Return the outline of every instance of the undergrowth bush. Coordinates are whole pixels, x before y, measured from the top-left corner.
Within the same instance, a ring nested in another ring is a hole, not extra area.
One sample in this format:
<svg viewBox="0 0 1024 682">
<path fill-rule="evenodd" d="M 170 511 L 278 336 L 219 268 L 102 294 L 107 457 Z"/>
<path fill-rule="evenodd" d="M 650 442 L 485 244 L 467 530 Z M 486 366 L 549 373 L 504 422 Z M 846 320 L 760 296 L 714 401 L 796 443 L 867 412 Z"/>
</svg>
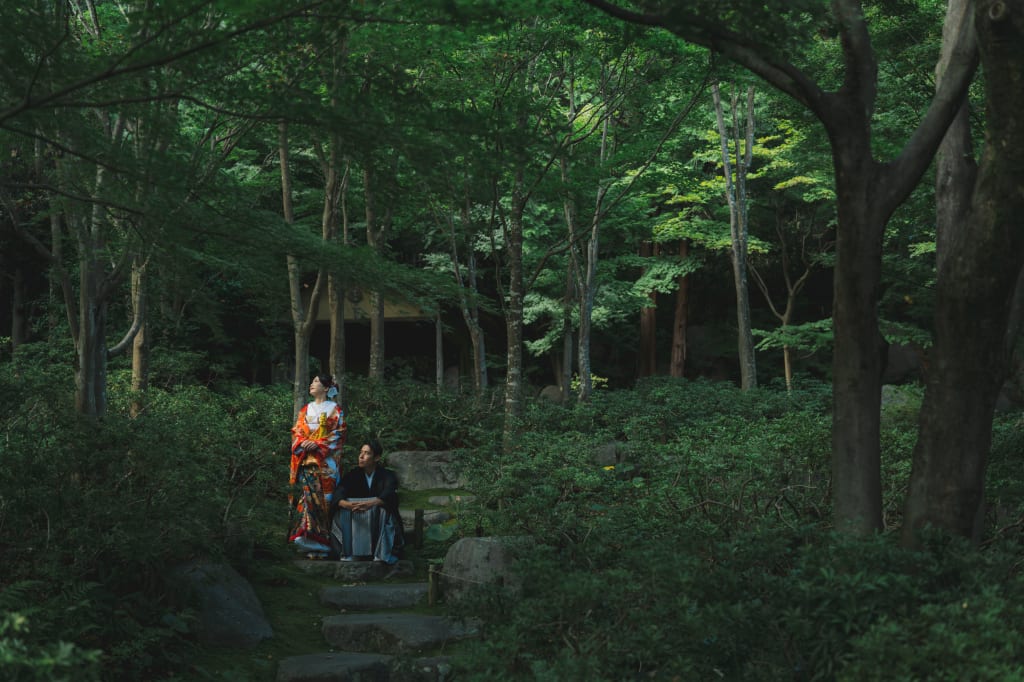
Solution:
<svg viewBox="0 0 1024 682">
<path fill-rule="evenodd" d="M 435 385 L 399 378 L 383 382 L 354 377 L 346 380 L 347 388 L 346 415 L 354 437 L 379 439 L 387 450 L 410 449 L 432 450 L 469 447 L 488 441 L 494 433 L 499 433 L 502 413 L 501 391 L 497 389 L 489 390 L 479 397 L 456 391 L 438 391 Z"/>
<path fill-rule="evenodd" d="M 0 608 L 14 619 L 0 639 L 3 679 L 63 679 L 55 667 L 71 660 L 75 667 L 68 679 L 93 679 L 102 668 L 102 679 L 160 679 L 187 661 L 191 645 L 188 605 L 179 603 L 166 579 L 167 569 L 199 555 L 240 559 L 249 553 L 269 509 L 283 510 L 291 398 L 288 389 L 255 389 L 233 384 L 220 391 L 195 385 L 149 389 L 136 418 L 127 413 L 132 400 L 127 370 L 113 369 L 109 378 L 109 409 L 103 418 L 93 421 L 76 418 L 70 389 L 55 383 L 53 367 L 27 359 L 0 366 L 0 390 L 5 395 L 0 473 L 0 545 L 4 569 L 0 579 Z"/>
<path fill-rule="evenodd" d="M 995 424 L 989 490 L 993 531 L 980 552 L 934 537 L 919 552 L 900 549 L 889 534 L 860 540 L 830 532 L 830 399 L 827 385 L 799 381 L 795 390 L 741 391 L 730 385 L 665 379 L 644 380 L 635 390 L 599 391 L 586 403 L 528 402 L 510 448 L 503 447 L 501 390 L 478 397 L 401 379 L 383 383 L 349 378 L 346 396 L 351 440 L 379 437 L 387 449 L 457 449 L 476 504 L 460 508 L 459 531 L 532 537 L 532 549 L 518 559 L 524 587 L 519 595 L 482 592 L 458 612 L 484 620 L 484 638 L 465 644 L 454 664 L 460 679 L 514 680 L 732 679 L 753 680 L 991 680 L 1020 678 L 1024 646 L 1017 622 L 1023 622 L 1020 535 L 1022 431 L 1018 416 L 1002 415 Z M 256 547 L 282 547 L 292 398 L 290 386 L 252 387 L 226 381 L 203 387 L 173 379 L 195 375 L 193 357 L 166 357 L 161 382 L 141 396 L 131 394 L 127 369 L 111 368 L 108 415 L 95 423 L 75 419 L 67 373 L 53 371 L 53 350 L 28 347 L 13 361 L 0 364 L 0 481 L 0 554 L 0 675 L 5 679 L 164 679 L 185 668 L 194 649 L 193 614 L 175 600 L 166 569 L 197 556 L 223 556 L 243 570 Z M 921 395 L 910 388 L 885 407 L 881 428 L 886 527 L 899 527 Z"/>
<path fill-rule="evenodd" d="M 533 546 L 517 558 L 522 592 L 482 591 L 457 612 L 484 621 L 484 637 L 465 646 L 455 664 L 461 680 L 529 680 L 723 679 L 732 680 L 1001 680 L 1022 678 L 1021 553 L 1013 541 L 987 545 L 983 552 L 942 537 L 929 538 L 918 552 L 901 548 L 893 533 L 857 539 L 832 533 L 829 494 L 830 417 L 824 395 L 814 387 L 799 395 L 746 392 L 701 383 L 654 381 L 633 392 L 605 392 L 586 405 L 550 406 L 527 412 L 513 449 L 466 452 L 467 467 L 483 524 L 492 534 L 531 537 Z M 883 418 L 883 467 L 890 486 L 886 491 L 887 521 L 898 527 L 920 397 L 912 394 Z M 620 461 L 602 467 L 597 458 L 611 439 Z M 999 437 L 1015 443 L 1008 429 Z"/>
</svg>

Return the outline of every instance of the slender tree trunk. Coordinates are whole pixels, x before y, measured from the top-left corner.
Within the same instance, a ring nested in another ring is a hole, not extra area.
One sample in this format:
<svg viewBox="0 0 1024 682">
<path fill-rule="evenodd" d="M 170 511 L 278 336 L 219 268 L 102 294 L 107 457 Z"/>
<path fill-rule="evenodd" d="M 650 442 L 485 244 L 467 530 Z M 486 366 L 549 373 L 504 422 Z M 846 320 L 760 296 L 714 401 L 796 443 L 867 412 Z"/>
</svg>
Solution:
<svg viewBox="0 0 1024 682">
<path fill-rule="evenodd" d="M 788 241 L 785 228 L 785 221 L 780 214 L 776 218 L 776 232 L 780 249 L 782 268 L 781 274 L 785 284 L 786 292 L 785 306 L 781 311 L 775 304 L 769 291 L 768 284 L 755 267 L 751 266 L 750 271 L 766 302 L 784 330 L 792 321 L 797 297 L 805 285 L 811 273 L 812 269 L 806 253 L 806 242 L 811 233 L 809 229 L 801 238 L 800 256 L 805 269 L 795 280 L 790 271 L 790 262 Z M 783 352 L 784 377 L 788 393 L 792 390 L 792 349 L 785 343 L 782 348 Z M 799 218 L 795 222 L 799 224 Z"/>
<path fill-rule="evenodd" d="M 482 397 L 488 383 L 486 363 L 485 338 L 479 319 L 479 310 L 476 300 L 478 294 L 476 258 L 471 239 L 467 251 L 465 268 L 461 265 L 458 250 L 458 241 L 454 219 L 450 214 L 447 218 L 450 242 L 450 260 L 454 277 L 458 286 L 459 307 L 471 341 L 473 364 L 472 376 L 474 392 L 478 399 Z M 470 203 L 467 196 L 461 212 L 462 225 L 468 229 L 471 223 Z"/>
<path fill-rule="evenodd" d="M 505 309 L 507 343 L 504 424 L 503 444 L 505 452 L 511 451 L 515 442 L 514 438 L 523 409 L 522 398 L 524 390 L 522 373 L 523 311 L 524 282 L 523 273 L 523 217 L 525 206 L 523 169 L 516 169 L 512 194 L 512 209 L 506 232 L 506 247 L 508 263 L 508 279 L 507 301 Z"/>
<path fill-rule="evenodd" d="M 104 266 L 101 260 L 107 218 L 100 202 L 92 204 L 92 209 L 88 219 L 79 218 L 77 231 L 79 262 L 78 320 L 79 324 L 76 348 L 76 410 L 79 414 L 93 418 L 103 417 L 106 409 L 106 326 L 107 304 L 103 289 L 103 278 Z M 96 166 L 92 197 L 98 198 L 103 196 L 108 175 L 102 166 Z"/>
<path fill-rule="evenodd" d="M 726 196 L 730 211 L 730 228 L 732 247 L 730 252 L 734 278 L 734 287 L 737 305 L 737 319 L 738 353 L 742 388 L 746 390 L 757 387 L 756 369 L 747 278 L 747 246 L 748 238 L 746 184 L 746 176 L 751 160 L 753 141 L 753 87 L 749 87 L 747 93 L 747 123 L 744 141 L 745 149 L 740 148 L 738 113 L 739 106 L 738 95 L 733 96 L 732 102 L 733 134 L 729 134 L 726 128 L 719 87 L 716 82 L 712 87 L 713 98 L 720 137 Z M 735 168 L 730 158 L 729 139 L 735 140 Z"/>
<path fill-rule="evenodd" d="M 348 229 L 346 204 L 349 176 L 349 163 L 342 155 L 340 135 L 332 130 L 328 136 L 328 149 L 322 160 L 324 168 L 324 205 L 322 217 L 322 234 L 325 241 L 332 244 L 347 244 Z M 329 315 L 329 345 L 328 368 L 339 388 L 338 404 L 345 408 L 347 396 L 345 376 L 346 370 L 345 303 L 344 284 L 335 273 L 328 273 L 327 288 Z M 340 27 L 341 32 L 331 45 L 330 70 L 325 79 L 330 89 L 330 105 L 333 110 L 339 107 L 339 92 L 343 76 L 342 68 L 348 54 L 348 34 L 346 28 Z"/>
<path fill-rule="evenodd" d="M 133 265 L 131 280 L 131 294 L 133 314 L 138 324 L 132 342 L 132 391 L 134 396 L 130 408 L 131 417 L 137 417 L 144 409 L 144 394 L 149 386 L 150 346 L 147 330 L 148 307 L 146 287 L 146 265 L 142 258 L 137 256 Z"/>
<path fill-rule="evenodd" d="M 559 393 L 563 404 L 567 402 L 570 394 L 573 370 L 574 342 L 573 315 L 573 301 L 575 301 L 575 267 L 574 262 L 575 250 L 570 246 L 571 253 L 567 261 L 566 284 L 563 298 L 562 317 L 562 346 L 558 377 Z"/>
<path fill-rule="evenodd" d="M 12 280 L 11 343 L 12 353 L 19 346 L 27 341 L 29 337 L 28 332 L 29 328 L 25 297 L 25 283 L 24 272 L 21 267 L 15 267 Z"/>
<path fill-rule="evenodd" d="M 580 288 L 580 321 L 579 325 L 578 354 L 579 386 L 578 397 L 581 402 L 589 401 L 592 392 L 591 337 L 593 310 L 598 287 L 597 274 L 600 229 L 605 197 L 608 190 L 607 182 L 598 184 L 586 247 L 585 267 Z M 610 120 L 607 116 L 602 123 L 601 145 L 599 150 L 598 165 L 603 166 L 608 156 L 611 142 L 610 137 Z"/>
<path fill-rule="evenodd" d="M 325 276 L 324 269 L 320 267 L 308 304 L 308 309 L 302 299 L 302 274 L 299 258 L 293 254 L 287 254 L 287 261 L 294 348 L 293 411 L 293 420 L 305 402 L 308 394 L 309 376 L 309 342 L 315 322 L 318 305 Z M 282 206 L 284 221 L 290 225 L 294 223 L 294 210 L 292 200 L 288 130 L 286 123 L 280 123 L 278 143 L 282 193 Z"/>
<path fill-rule="evenodd" d="M 1002 2 L 979 0 L 974 14 L 986 91 L 986 142 L 965 225 L 948 224 L 936 285 L 935 342 L 933 346 L 904 522 L 904 542 L 914 545 L 916 531 L 928 525 L 961 536 L 978 539 L 994 405 L 1008 367 L 1009 356 L 1006 335 L 1012 300 L 1024 261 L 1024 134 L 1019 123 L 1024 101 L 1024 56 L 1019 47 L 1024 40 L 1024 1 Z M 948 169 L 944 179 L 958 186 L 957 171 Z M 961 158 L 959 167 L 969 179 L 972 170 Z M 946 204 L 945 208 L 956 216 L 960 207 Z"/>
<path fill-rule="evenodd" d="M 685 372 L 688 308 L 688 291 L 689 275 L 681 275 L 677 281 L 676 305 L 674 314 L 673 335 L 670 364 L 670 376 L 679 378 L 683 377 Z M 681 239 L 679 245 L 679 255 L 682 262 L 688 258 L 688 249 L 689 243 L 687 239 Z"/>
<path fill-rule="evenodd" d="M 374 289 L 370 296 L 370 340 L 369 379 L 382 380 L 384 376 L 385 349 L 384 344 L 384 301 L 380 291 Z M 382 247 L 388 219 L 384 218 L 379 226 L 376 208 L 376 197 L 375 176 L 368 168 L 364 173 L 364 183 L 367 244 L 378 252 Z"/>
<path fill-rule="evenodd" d="M 572 385 L 574 346 L 573 348 L 574 333 L 573 314 L 578 295 L 582 296 L 576 284 L 581 278 L 580 273 L 578 250 L 576 246 L 577 236 L 577 208 L 571 186 L 571 170 L 570 160 L 574 149 L 570 146 L 564 157 L 560 161 L 561 179 L 567 193 L 563 198 L 563 212 L 566 224 L 568 249 L 566 263 L 566 280 L 564 294 L 562 301 L 562 348 L 557 377 L 561 401 L 564 405 L 568 401 Z M 575 81 L 571 78 L 568 96 L 568 135 L 572 135 L 572 130 L 577 115 L 576 108 Z"/>
<path fill-rule="evenodd" d="M 347 167 L 342 171 L 339 151 L 340 140 L 337 135 L 331 134 L 329 142 L 329 148 L 325 163 L 325 190 L 322 220 L 322 232 L 325 243 L 339 243 L 339 220 L 341 212 L 342 196 L 347 188 L 348 171 Z M 328 361 L 329 371 L 339 386 L 339 392 L 344 393 L 346 339 L 345 338 L 345 303 L 343 283 L 335 273 L 328 273 L 327 288 L 329 315 L 329 354 Z"/>
<path fill-rule="evenodd" d="M 645 377 L 654 376 L 656 369 L 656 313 L 657 293 L 653 291 L 649 293 L 650 305 L 640 309 L 640 320 L 638 356 L 638 377 Z M 649 242 L 642 242 L 640 249 L 640 257 L 649 258 L 657 254 L 657 248 Z"/>
<path fill-rule="evenodd" d="M 440 311 L 435 316 L 434 324 L 435 330 L 435 361 L 436 387 L 439 395 L 444 391 L 444 380 L 445 368 L 444 357 L 443 334 L 443 326 Z"/>
</svg>

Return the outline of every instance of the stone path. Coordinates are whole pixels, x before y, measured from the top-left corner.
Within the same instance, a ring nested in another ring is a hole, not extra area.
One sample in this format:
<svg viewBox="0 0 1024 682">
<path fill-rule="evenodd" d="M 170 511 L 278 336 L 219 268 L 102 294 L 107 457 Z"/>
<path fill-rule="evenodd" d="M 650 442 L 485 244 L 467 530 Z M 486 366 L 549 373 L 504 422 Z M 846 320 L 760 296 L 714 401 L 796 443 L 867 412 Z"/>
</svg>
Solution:
<svg viewBox="0 0 1024 682">
<path fill-rule="evenodd" d="M 447 643 L 475 636 L 476 627 L 452 621 L 442 616 L 408 612 L 427 602 L 428 583 L 399 581 L 415 574 L 412 561 L 400 561 L 395 567 L 371 562 L 300 561 L 295 562 L 296 569 L 337 580 L 339 584 L 322 588 L 319 595 L 320 602 L 339 608 L 339 614 L 323 618 L 320 631 L 328 652 L 290 657 L 279 661 L 276 682 L 439 682 L 448 678 L 450 671 L 447 657 L 434 655 Z"/>
</svg>

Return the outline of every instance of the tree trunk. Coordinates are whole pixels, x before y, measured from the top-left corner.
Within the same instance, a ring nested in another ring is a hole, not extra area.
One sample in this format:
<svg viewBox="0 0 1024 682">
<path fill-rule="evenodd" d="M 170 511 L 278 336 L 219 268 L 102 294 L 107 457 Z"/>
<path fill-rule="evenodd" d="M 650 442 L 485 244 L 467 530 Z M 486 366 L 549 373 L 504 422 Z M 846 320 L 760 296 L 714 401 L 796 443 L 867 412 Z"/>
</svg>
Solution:
<svg viewBox="0 0 1024 682">
<path fill-rule="evenodd" d="M 686 353 L 688 306 L 688 287 L 689 279 L 688 275 L 678 276 L 673 326 L 673 334 L 670 363 L 670 376 L 680 378 L 684 376 L 685 369 Z M 688 258 L 688 239 L 681 239 L 679 245 L 679 255 L 682 262 Z"/>
<path fill-rule="evenodd" d="M 141 258 L 137 257 L 132 269 L 131 290 L 133 316 L 137 322 L 137 326 L 132 343 L 132 389 L 133 397 L 130 409 L 131 417 L 137 417 L 144 409 L 144 394 L 148 387 L 148 383 L 150 359 L 150 345 L 147 330 L 147 317 L 146 266 Z"/>
<path fill-rule="evenodd" d="M 654 376 L 656 369 L 656 310 L 657 294 L 654 290 L 648 294 L 650 305 L 640 308 L 640 320 L 637 377 L 645 377 Z M 649 258 L 655 256 L 658 249 L 649 242 L 643 242 L 640 247 L 640 257 Z"/>
<path fill-rule="evenodd" d="M 475 301 L 477 290 L 476 262 L 475 253 L 469 253 L 468 273 L 470 290 L 473 295 L 472 303 L 463 299 L 462 307 L 464 320 L 466 321 L 471 341 L 473 360 L 473 378 L 474 392 L 478 397 L 482 397 L 488 386 L 488 374 L 487 370 L 485 334 L 480 324 L 479 315 L 479 309 Z"/>
<path fill-rule="evenodd" d="M 369 378 L 381 381 L 384 377 L 385 350 L 384 345 L 384 300 L 381 292 L 374 290 L 370 296 L 370 335 Z M 376 189 L 374 185 L 375 176 L 368 168 L 364 173 L 364 183 L 367 245 L 379 252 L 382 247 L 390 217 L 390 207 L 386 212 L 385 218 L 378 223 L 376 207 Z"/>
<path fill-rule="evenodd" d="M 27 342 L 29 328 L 25 297 L 25 283 L 24 272 L 21 267 L 15 267 L 12 280 L 11 341 L 11 347 L 12 353 L 20 345 Z"/>
<path fill-rule="evenodd" d="M 842 143 L 834 144 L 839 222 L 834 273 L 833 325 L 834 331 L 833 371 L 833 444 L 832 479 L 834 516 L 837 529 L 858 534 L 866 534 L 881 529 L 880 430 L 880 401 L 882 358 L 885 351 L 885 343 L 878 329 L 876 308 L 879 296 L 883 231 L 888 216 L 875 215 L 869 207 L 874 205 L 871 187 L 874 174 L 868 143 Z"/>
<path fill-rule="evenodd" d="M 106 328 L 107 303 L 103 283 L 104 266 L 100 258 L 105 242 L 104 237 L 107 217 L 101 203 L 93 203 L 89 218 L 79 217 L 77 221 L 77 234 L 79 278 L 78 307 L 79 311 L 76 350 L 76 410 L 79 414 L 93 418 L 103 417 L 106 409 Z M 101 166 L 96 167 L 92 196 L 97 199 L 103 195 L 107 178 L 106 170 Z"/>
<path fill-rule="evenodd" d="M 1012 299 L 1024 260 L 1024 137 L 1019 122 L 1024 103 L 1024 56 L 1019 47 L 1024 39 L 1024 0 L 1009 2 L 982 0 L 976 3 L 975 20 L 986 91 L 986 142 L 966 222 L 961 228 L 949 223 L 943 244 L 948 251 L 940 260 L 936 286 L 935 341 L 933 345 L 903 529 L 903 542 L 914 545 L 917 531 L 927 525 L 958 535 L 978 539 L 985 475 L 995 401 L 1008 367 L 1007 327 Z M 956 185 L 955 172 L 947 177 Z M 958 207 L 946 205 L 954 215 Z"/>
<path fill-rule="evenodd" d="M 737 322 L 738 354 L 742 390 L 748 390 L 757 387 L 756 366 L 751 321 L 747 276 L 748 210 L 746 194 L 746 174 L 751 162 L 753 142 L 753 112 L 754 90 L 752 86 L 747 89 L 745 149 L 740 148 L 738 113 L 739 107 L 738 95 L 733 95 L 731 111 L 733 128 L 731 136 L 726 128 L 719 87 L 717 83 L 711 85 L 720 139 L 726 197 L 730 211 L 731 257 L 734 279 L 734 288 L 737 306 Z M 735 142 L 735 167 L 731 161 L 729 147 L 730 138 Z"/>
<path fill-rule="evenodd" d="M 561 179 L 562 183 L 567 189 L 563 199 L 563 212 L 567 230 L 566 280 L 562 302 L 562 348 L 557 377 L 560 398 L 563 405 L 568 402 L 571 391 L 574 361 L 574 332 L 573 313 L 576 306 L 578 292 L 577 281 L 581 280 L 577 242 L 577 208 L 570 182 L 572 170 L 570 160 L 574 148 L 570 146 L 560 161 Z M 567 118 L 568 129 L 571 133 L 577 115 L 574 79 L 570 81 Z"/>
<path fill-rule="evenodd" d="M 324 242 L 333 244 L 339 242 L 339 223 L 341 196 L 347 185 L 347 168 L 343 174 L 339 166 L 341 162 L 339 156 L 340 140 L 337 135 L 331 134 L 328 144 L 328 152 L 324 160 L 324 200 L 321 229 Z M 332 272 L 327 279 L 330 337 L 328 364 L 329 371 L 339 386 L 344 386 L 345 358 L 345 341 L 344 314 L 345 304 L 343 283 Z"/>
<path fill-rule="evenodd" d="M 523 217 L 525 206 L 523 171 L 516 168 L 512 196 L 512 206 L 505 235 L 508 265 L 508 286 L 505 310 L 507 344 L 503 447 L 506 454 L 514 448 L 516 430 L 523 411 L 522 398 L 524 388 L 522 372 L 523 314 L 524 281 L 523 274 Z"/>
<path fill-rule="evenodd" d="M 307 400 L 309 381 L 309 343 L 314 325 L 322 287 L 325 279 L 324 269 L 320 267 L 307 308 L 302 299 L 302 273 L 298 257 L 293 254 L 287 254 L 287 262 L 294 347 L 293 410 L 293 420 Z M 288 133 L 287 124 L 281 123 L 279 127 L 279 159 L 282 193 L 282 206 L 284 221 L 290 225 L 294 223 L 294 210 L 292 200 Z"/>
<path fill-rule="evenodd" d="M 576 299 L 575 294 L 574 258 L 575 250 L 570 245 L 570 256 L 567 260 L 566 282 L 563 299 L 562 318 L 562 347 L 557 379 L 562 404 L 567 403 L 571 390 L 574 350 L 573 303 Z"/>
<path fill-rule="evenodd" d="M 581 284 L 580 299 L 580 316 L 578 346 L 578 358 L 579 386 L 578 397 L 581 402 L 589 401 L 592 391 L 592 373 L 590 352 L 593 309 L 598 286 L 597 277 L 597 266 L 599 255 L 599 244 L 600 222 L 603 200 L 608 188 L 602 186 L 597 189 L 596 207 L 592 218 L 590 234 L 586 246 L 586 254 L 584 278 Z"/>
<path fill-rule="evenodd" d="M 443 339 L 443 326 L 440 311 L 435 316 L 434 326 L 435 328 L 435 362 L 436 386 L 438 394 L 442 393 L 444 389 L 444 379 L 445 369 Z"/>
<path fill-rule="evenodd" d="M 485 339 L 479 318 L 479 308 L 476 302 L 478 293 L 475 251 L 471 239 L 467 251 L 465 269 L 461 266 L 458 250 L 458 241 L 454 219 L 450 214 L 447 218 L 449 231 L 450 247 L 450 260 L 454 277 L 458 286 L 459 307 L 471 341 L 473 364 L 473 379 L 474 394 L 480 399 L 488 384 L 485 351 Z M 462 225 L 468 229 L 471 223 L 471 214 L 468 196 L 461 212 Z"/>
</svg>

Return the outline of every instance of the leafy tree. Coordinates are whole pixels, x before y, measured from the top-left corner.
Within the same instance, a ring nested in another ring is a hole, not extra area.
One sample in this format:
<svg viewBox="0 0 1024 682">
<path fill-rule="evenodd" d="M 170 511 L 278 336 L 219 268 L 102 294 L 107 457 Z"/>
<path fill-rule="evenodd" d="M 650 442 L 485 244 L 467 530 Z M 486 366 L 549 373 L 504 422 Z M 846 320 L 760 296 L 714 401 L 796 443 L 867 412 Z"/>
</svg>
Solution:
<svg viewBox="0 0 1024 682">
<path fill-rule="evenodd" d="M 779 3 L 742 7 L 700 2 L 682 6 L 659 2 L 636 2 L 629 8 L 604 0 L 587 0 L 592 5 L 626 21 L 664 28 L 685 40 L 709 47 L 752 71 L 808 108 L 824 124 L 832 147 L 835 170 L 838 215 L 833 318 L 836 345 L 833 357 L 834 405 L 833 448 L 834 513 L 838 527 L 863 534 L 881 528 L 879 422 L 882 338 L 879 332 L 876 307 L 881 273 L 881 248 L 886 220 L 919 182 L 965 94 L 976 65 L 967 24 L 950 33 L 955 58 L 950 59 L 941 84 L 921 122 L 901 150 L 885 163 L 875 160 L 873 140 L 874 114 L 878 93 L 878 60 L 862 3 L 855 0 L 835 0 L 828 5 L 817 2 Z M 803 46 L 813 42 L 813 30 L 837 37 L 843 66 L 833 75 L 807 62 Z"/>
</svg>

